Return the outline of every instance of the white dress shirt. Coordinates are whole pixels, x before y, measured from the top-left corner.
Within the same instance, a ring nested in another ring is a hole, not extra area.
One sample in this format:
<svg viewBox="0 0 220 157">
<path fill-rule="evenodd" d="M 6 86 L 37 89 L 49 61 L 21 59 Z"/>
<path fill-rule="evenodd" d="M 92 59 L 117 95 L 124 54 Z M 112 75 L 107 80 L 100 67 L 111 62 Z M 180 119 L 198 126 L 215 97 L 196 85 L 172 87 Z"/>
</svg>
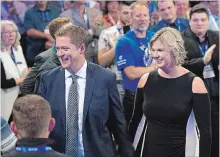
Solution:
<svg viewBox="0 0 220 157">
<path fill-rule="evenodd" d="M 84 152 L 82 136 L 82 129 L 83 117 L 84 99 L 85 95 L 86 79 L 86 74 L 87 64 L 86 59 L 84 63 L 84 64 L 81 69 L 76 72 L 75 75 L 78 76 L 77 81 L 77 88 L 79 97 L 78 102 L 78 137 L 78 146 L 79 157 L 84 157 Z M 68 103 L 69 90 L 72 83 L 71 73 L 69 72 L 65 69 L 65 93 L 66 109 L 66 114 L 67 112 L 68 106 L 67 102 Z"/>
</svg>

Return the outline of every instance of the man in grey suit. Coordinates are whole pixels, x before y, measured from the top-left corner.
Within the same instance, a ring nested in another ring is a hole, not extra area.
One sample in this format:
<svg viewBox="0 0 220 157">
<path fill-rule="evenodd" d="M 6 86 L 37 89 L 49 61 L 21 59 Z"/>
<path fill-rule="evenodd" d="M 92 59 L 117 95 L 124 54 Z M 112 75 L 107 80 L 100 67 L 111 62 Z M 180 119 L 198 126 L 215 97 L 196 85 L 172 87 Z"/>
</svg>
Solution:
<svg viewBox="0 0 220 157">
<path fill-rule="evenodd" d="M 85 58 L 86 45 L 85 47 L 86 32 L 83 28 L 73 25 L 72 25 L 62 27 L 56 34 L 56 43 L 57 53 L 61 66 L 42 74 L 40 81 L 40 85 L 37 93 L 45 98 L 51 104 L 52 114 L 56 121 L 56 125 L 53 132 L 51 132 L 50 137 L 54 139 L 58 143 L 55 147 L 55 150 L 71 156 L 88 157 L 116 157 L 115 148 L 113 143 L 112 134 L 119 147 L 119 153 L 121 157 L 134 157 L 134 150 L 127 131 L 127 127 L 120 103 L 119 94 L 117 90 L 116 76 L 115 74 L 100 66 L 86 61 Z"/>
<path fill-rule="evenodd" d="M 55 56 L 56 58 L 56 54 L 54 53 L 55 49 L 55 44 L 53 47 L 41 53 L 35 57 L 34 64 L 30 71 L 30 72 L 27 76 L 23 83 L 20 85 L 20 89 L 22 94 L 33 94 L 35 85 L 36 77 L 40 68 L 51 56 Z M 53 20 L 49 23 L 49 30 L 52 37 L 55 38 L 55 34 L 63 25 L 67 24 L 71 24 L 70 19 L 68 18 L 63 17 L 59 17 Z"/>
<path fill-rule="evenodd" d="M 85 56 L 87 60 L 94 63 L 98 63 L 97 59 L 98 45 L 98 39 L 101 32 L 101 31 L 106 28 L 103 25 L 103 19 L 102 12 L 98 10 L 93 8 L 89 8 L 85 6 L 85 1 L 73 1 L 73 8 L 67 10 L 60 14 L 61 17 L 67 17 L 71 18 L 73 24 L 77 26 L 79 26 L 83 28 L 87 31 L 87 37 L 86 41 L 87 45 L 87 50 Z"/>
</svg>

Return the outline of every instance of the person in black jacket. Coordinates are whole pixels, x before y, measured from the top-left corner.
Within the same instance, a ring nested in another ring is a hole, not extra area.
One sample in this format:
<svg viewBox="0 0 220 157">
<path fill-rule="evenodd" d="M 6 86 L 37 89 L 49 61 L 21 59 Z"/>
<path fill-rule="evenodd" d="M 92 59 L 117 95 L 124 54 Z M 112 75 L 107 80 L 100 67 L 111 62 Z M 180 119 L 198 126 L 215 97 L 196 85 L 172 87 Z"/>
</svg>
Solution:
<svg viewBox="0 0 220 157">
<path fill-rule="evenodd" d="M 69 157 L 65 155 L 57 152 L 53 150 L 52 146 L 54 145 L 54 141 L 52 139 L 48 139 L 49 134 L 53 129 L 55 125 L 55 119 L 51 117 L 51 109 L 49 104 L 46 100 L 39 96 L 35 95 L 27 95 L 17 99 L 14 104 L 13 111 L 13 122 L 11 122 L 11 126 L 12 130 L 18 139 L 15 150 L 2 156 L 4 157 Z"/>
<path fill-rule="evenodd" d="M 23 77 L 18 78 L 14 79 L 14 78 L 7 79 L 6 76 L 5 70 L 3 64 L 1 60 L 0 59 L 1 65 L 1 88 L 4 89 L 11 88 L 16 86 L 20 84 L 24 81 L 25 78 Z"/>
<path fill-rule="evenodd" d="M 43 52 L 36 56 L 34 60 L 34 64 L 31 69 L 29 74 L 27 76 L 24 81 L 21 85 L 20 87 L 21 93 L 26 94 L 33 94 L 34 92 L 35 83 L 37 74 L 38 74 L 39 70 L 44 63 L 52 56 L 56 56 L 56 52 L 55 45 L 53 45 L 53 47 Z M 71 19 L 64 17 L 58 17 L 50 22 L 48 26 L 51 36 L 55 39 L 55 33 L 63 26 L 67 24 L 71 24 Z"/>
<path fill-rule="evenodd" d="M 185 44 L 185 48 L 187 52 L 187 58 L 183 66 L 191 71 L 198 76 L 204 80 L 207 90 L 208 90 L 211 102 L 211 110 L 212 132 L 212 148 L 211 157 L 215 157 L 219 156 L 219 32 L 208 30 L 209 22 L 209 13 L 208 9 L 204 6 L 200 4 L 198 4 L 191 9 L 190 14 L 190 29 L 188 29 L 182 34 Z"/>
</svg>

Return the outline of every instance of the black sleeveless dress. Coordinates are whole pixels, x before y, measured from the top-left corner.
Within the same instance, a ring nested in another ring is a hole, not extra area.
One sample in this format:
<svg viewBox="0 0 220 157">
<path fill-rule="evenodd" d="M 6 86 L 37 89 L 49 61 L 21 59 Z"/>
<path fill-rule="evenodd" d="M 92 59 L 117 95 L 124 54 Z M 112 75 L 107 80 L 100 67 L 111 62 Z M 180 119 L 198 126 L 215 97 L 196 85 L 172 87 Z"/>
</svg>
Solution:
<svg viewBox="0 0 220 157">
<path fill-rule="evenodd" d="M 177 78 L 165 78 L 160 76 L 157 71 L 155 71 L 149 74 L 147 82 L 143 88 L 137 89 L 134 112 L 131 122 L 129 126 L 129 131 L 133 130 L 133 136 L 142 116 L 141 111 L 146 117 L 146 122 L 138 145 L 136 151 L 137 157 L 185 157 L 186 131 L 187 121 L 193 108 L 196 120 L 199 128 L 200 134 L 200 150 L 200 157 L 209 157 L 211 140 L 210 110 L 210 104 L 208 94 L 194 94 L 192 91 L 192 82 L 195 76 L 193 73 L 189 72 Z"/>
</svg>

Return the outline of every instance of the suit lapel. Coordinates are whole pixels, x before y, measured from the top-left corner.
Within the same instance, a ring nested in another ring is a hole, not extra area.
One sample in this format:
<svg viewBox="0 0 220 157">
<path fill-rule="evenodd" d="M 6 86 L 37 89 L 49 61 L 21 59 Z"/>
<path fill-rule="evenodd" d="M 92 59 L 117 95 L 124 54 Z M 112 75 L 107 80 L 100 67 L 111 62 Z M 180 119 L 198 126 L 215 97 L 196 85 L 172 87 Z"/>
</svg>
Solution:
<svg viewBox="0 0 220 157">
<path fill-rule="evenodd" d="M 206 32 L 208 33 L 208 39 L 209 47 L 211 47 L 217 40 L 218 42 L 218 40 L 215 35 L 214 38 L 210 31 Z"/>
<path fill-rule="evenodd" d="M 195 56 L 203 57 L 200 51 L 200 49 L 197 41 L 195 37 L 191 31 L 189 28 L 186 33 L 188 34 L 185 34 L 193 40 L 188 41 L 191 42 L 190 45 L 195 45 L 196 50 L 195 50 L 194 54 L 195 53 L 194 57 Z"/>
<path fill-rule="evenodd" d="M 86 117 L 88 112 L 88 110 L 92 96 L 94 88 L 95 80 L 94 74 L 95 70 L 94 66 L 90 63 L 88 61 L 87 69 L 86 82 L 85 95 L 84 102 L 83 117 L 83 125 L 84 127 Z"/>
<path fill-rule="evenodd" d="M 64 127 L 65 130 L 66 126 L 66 108 L 65 103 L 66 105 L 65 98 L 65 72 L 63 68 L 61 66 L 60 69 L 60 73 L 59 71 L 57 78 L 55 79 L 59 82 L 56 83 L 57 88 L 56 92 L 59 91 L 58 94 L 59 92 L 59 96 L 60 98 L 56 100 L 58 101 L 57 104 L 58 105 L 60 106 L 60 112 L 62 120 Z"/>
</svg>

